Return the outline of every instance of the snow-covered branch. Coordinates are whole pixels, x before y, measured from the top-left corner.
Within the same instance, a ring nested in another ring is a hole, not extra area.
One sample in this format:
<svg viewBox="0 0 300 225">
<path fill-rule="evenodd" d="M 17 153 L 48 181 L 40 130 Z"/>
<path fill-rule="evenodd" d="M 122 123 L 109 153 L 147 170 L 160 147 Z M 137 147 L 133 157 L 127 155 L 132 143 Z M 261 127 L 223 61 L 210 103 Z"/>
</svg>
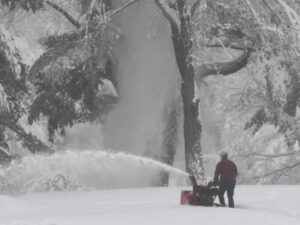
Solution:
<svg viewBox="0 0 300 225">
<path fill-rule="evenodd" d="M 196 0 L 193 4 L 191 8 L 191 14 L 192 18 L 195 13 L 198 7 L 200 6 L 201 0 Z"/>
<path fill-rule="evenodd" d="M 51 153 L 55 152 L 49 147 L 30 133 L 27 133 L 21 126 L 10 121 L 6 118 L 1 117 L 0 120 L 0 125 L 5 127 L 8 128 L 19 136 L 23 141 L 28 148 L 32 153 Z"/>
<path fill-rule="evenodd" d="M 299 16 L 296 10 L 295 10 L 290 6 L 283 0 L 277 0 L 277 2 L 281 5 L 285 12 L 288 17 L 289 21 L 294 25 L 296 25 L 300 22 L 298 22 L 299 18 Z"/>
<path fill-rule="evenodd" d="M 48 0 L 46 2 L 46 4 L 47 4 L 60 13 L 70 22 L 78 29 L 81 27 L 81 24 L 77 21 L 65 10 L 56 4 Z M 128 0 L 127 2 L 122 5 L 118 8 L 110 11 L 108 14 L 108 15 L 110 18 L 116 15 L 122 11 L 126 8 L 135 3 L 141 0 Z M 92 3 L 93 6 L 96 3 Z"/>
<path fill-rule="evenodd" d="M 236 39 L 225 37 L 221 37 L 219 38 L 215 38 L 209 43 L 205 44 L 206 47 L 215 47 L 230 48 L 234 49 L 239 50 L 251 49 L 253 44 L 252 43 L 250 40 L 244 39 Z"/>
<path fill-rule="evenodd" d="M 67 11 L 60 7 L 56 4 L 47 0 L 45 3 L 47 4 L 60 13 L 71 23 L 78 29 L 81 27 L 80 23 L 73 18 Z"/>
<path fill-rule="evenodd" d="M 265 160 L 276 158 L 286 157 L 291 156 L 298 154 L 300 154 L 300 151 L 292 151 L 294 152 L 283 153 L 273 154 L 269 154 L 257 153 L 257 152 L 241 155 L 239 156 L 245 157 L 256 156 L 260 157 Z"/>
<path fill-rule="evenodd" d="M 195 69 L 196 75 L 197 77 L 204 78 L 210 75 L 216 75 L 220 74 L 225 76 L 236 72 L 243 68 L 247 65 L 248 59 L 250 55 L 250 50 L 246 49 L 242 55 L 236 59 L 232 61 L 228 62 L 220 63 L 204 64 L 200 66 L 201 67 Z"/>
<path fill-rule="evenodd" d="M 117 14 L 123 10 L 136 2 L 141 1 L 139 0 L 129 0 L 117 9 L 111 11 L 109 15 L 111 17 L 115 16 Z"/>
<path fill-rule="evenodd" d="M 170 23 L 172 27 L 176 28 L 179 32 L 181 25 L 180 20 L 177 12 L 172 8 L 170 6 L 166 1 L 167 0 L 155 0 L 156 3 L 162 12 L 163 14 Z"/>
<path fill-rule="evenodd" d="M 277 179 L 279 179 L 282 175 L 295 168 L 300 166 L 300 162 L 296 162 L 296 163 L 289 165 L 286 166 L 278 169 L 275 169 L 267 173 L 253 177 L 255 179 L 259 179 L 267 177 L 274 175 L 278 174 L 277 175 Z"/>
</svg>

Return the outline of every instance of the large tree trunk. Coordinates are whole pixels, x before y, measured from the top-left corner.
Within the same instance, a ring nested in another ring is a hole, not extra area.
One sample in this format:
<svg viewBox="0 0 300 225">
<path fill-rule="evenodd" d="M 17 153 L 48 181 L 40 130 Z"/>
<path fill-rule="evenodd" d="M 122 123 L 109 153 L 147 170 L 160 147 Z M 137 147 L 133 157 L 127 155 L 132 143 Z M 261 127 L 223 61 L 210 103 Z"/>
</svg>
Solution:
<svg viewBox="0 0 300 225">
<path fill-rule="evenodd" d="M 201 146 L 201 122 L 200 124 L 198 109 L 199 111 L 199 101 L 193 102 L 195 90 L 194 84 L 194 80 L 189 79 L 185 79 L 182 83 L 181 90 L 182 97 L 184 110 L 184 135 L 185 147 L 186 167 L 186 171 L 190 174 L 199 178 L 203 178 L 204 176 L 203 158 Z M 193 75 L 190 72 L 187 72 L 187 75 Z"/>
<path fill-rule="evenodd" d="M 203 178 L 204 176 L 203 158 L 201 146 L 201 124 L 199 118 L 199 101 L 193 101 L 195 97 L 195 85 L 194 81 L 195 73 L 194 68 L 192 64 L 192 59 L 190 54 L 192 50 L 191 25 L 189 16 L 184 12 L 184 1 L 178 1 L 183 3 L 178 5 L 178 9 L 179 11 L 181 26 L 179 31 L 177 26 L 171 26 L 172 34 L 173 45 L 177 63 L 181 77 L 182 77 L 181 92 L 183 104 L 184 118 L 184 135 L 185 147 L 186 167 L 186 171 L 190 174 L 198 178 Z"/>
<path fill-rule="evenodd" d="M 290 74 L 291 84 L 290 84 L 291 86 L 286 98 L 286 104 L 284 108 L 284 112 L 288 114 L 289 116 L 294 117 L 296 116 L 297 108 L 298 103 L 300 98 L 300 81 L 298 75 L 297 70 L 293 68 L 291 68 Z"/>
<path fill-rule="evenodd" d="M 221 38 L 224 42 L 221 45 L 219 42 L 207 44 L 208 47 L 227 47 L 239 50 L 243 50 L 244 53 L 237 59 L 229 62 L 221 63 L 205 64 L 195 70 L 193 64 L 191 55 L 193 48 L 191 26 L 191 17 L 195 14 L 196 8 L 200 5 L 201 1 L 195 1 L 191 8 L 189 6 L 190 2 L 185 0 L 176 0 L 176 4 L 174 1 L 167 4 L 166 1 L 160 0 L 155 0 L 156 4 L 161 10 L 166 19 L 168 20 L 171 26 L 173 45 L 177 63 L 182 80 L 181 90 L 184 112 L 184 135 L 185 145 L 186 167 L 187 172 L 198 178 L 203 178 L 204 176 L 203 158 L 201 146 L 201 124 L 199 118 L 199 100 L 195 100 L 195 80 L 200 81 L 205 77 L 218 74 L 227 75 L 234 73 L 246 66 L 249 58 L 252 47 L 252 42 L 242 37 L 235 38 L 225 37 Z"/>
</svg>

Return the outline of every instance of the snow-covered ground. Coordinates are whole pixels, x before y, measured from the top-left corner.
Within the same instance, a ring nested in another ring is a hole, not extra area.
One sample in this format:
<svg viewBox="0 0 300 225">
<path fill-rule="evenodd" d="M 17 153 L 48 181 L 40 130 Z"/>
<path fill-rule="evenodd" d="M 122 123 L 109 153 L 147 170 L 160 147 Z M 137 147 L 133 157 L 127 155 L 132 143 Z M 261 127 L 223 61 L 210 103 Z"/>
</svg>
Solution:
<svg viewBox="0 0 300 225">
<path fill-rule="evenodd" d="M 235 195 L 236 205 L 236 209 L 213 207 L 206 207 L 179 205 L 179 198 L 181 189 L 191 189 L 189 188 L 152 188 L 130 189 L 121 189 L 83 192 L 59 192 L 37 193 L 15 197 L 11 197 L 0 195 L 0 224 L 3 225 L 151 225 L 192 225 L 196 224 L 215 225 L 224 225 L 228 224 L 235 225 L 300 225 L 300 186 L 237 186 Z"/>
</svg>

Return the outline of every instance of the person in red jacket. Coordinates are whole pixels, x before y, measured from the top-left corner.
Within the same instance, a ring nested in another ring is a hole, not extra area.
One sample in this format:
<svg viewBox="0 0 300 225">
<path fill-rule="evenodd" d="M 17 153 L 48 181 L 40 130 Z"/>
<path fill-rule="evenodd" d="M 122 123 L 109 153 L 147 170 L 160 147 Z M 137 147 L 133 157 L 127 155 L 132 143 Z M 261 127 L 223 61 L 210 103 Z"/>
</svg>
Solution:
<svg viewBox="0 0 300 225">
<path fill-rule="evenodd" d="M 224 195 L 226 191 L 227 193 L 229 207 L 234 208 L 234 199 L 233 201 L 234 190 L 236 182 L 236 178 L 238 173 L 237 171 L 237 167 L 234 162 L 233 162 L 227 158 L 228 154 L 225 152 L 221 152 L 220 155 L 220 161 L 217 163 L 214 175 L 214 181 L 215 183 L 219 183 L 219 199 L 221 206 L 226 206 L 225 204 Z"/>
</svg>

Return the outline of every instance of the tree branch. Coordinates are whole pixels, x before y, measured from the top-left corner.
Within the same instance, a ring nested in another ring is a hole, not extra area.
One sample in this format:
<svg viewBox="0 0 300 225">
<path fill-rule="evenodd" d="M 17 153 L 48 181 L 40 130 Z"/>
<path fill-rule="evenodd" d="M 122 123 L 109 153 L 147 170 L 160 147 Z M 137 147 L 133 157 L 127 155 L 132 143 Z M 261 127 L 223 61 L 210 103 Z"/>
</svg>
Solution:
<svg viewBox="0 0 300 225">
<path fill-rule="evenodd" d="M 25 144 L 32 153 L 53 153 L 53 150 L 36 138 L 36 137 L 29 133 L 29 134 L 20 126 L 16 124 L 8 122 L 6 119 L 1 119 L 0 117 L 0 124 L 8 128 L 14 132 L 20 137 L 21 137 Z"/>
<path fill-rule="evenodd" d="M 248 59 L 250 55 L 250 50 L 246 49 L 242 55 L 238 58 L 230 62 L 220 63 L 204 64 L 200 66 L 201 67 L 195 69 L 196 75 L 197 76 L 201 78 L 204 78 L 210 75 L 216 75 L 220 74 L 225 76 L 236 72 L 243 68 L 247 65 Z"/>
<path fill-rule="evenodd" d="M 122 6 L 117 9 L 111 11 L 109 15 L 111 17 L 115 16 L 117 14 L 129 6 L 135 3 L 136 2 L 141 1 L 139 0 L 128 0 L 127 2 L 122 5 Z"/>
<path fill-rule="evenodd" d="M 218 38 L 214 38 L 214 39 L 211 43 L 205 44 L 205 47 L 217 47 L 230 48 L 234 49 L 239 50 L 251 49 L 253 45 L 251 41 L 246 39 L 237 39 L 225 37 L 222 37 Z"/>
<path fill-rule="evenodd" d="M 264 0 L 262 0 L 263 4 L 265 4 L 269 10 L 273 13 L 274 13 L 274 12 L 270 5 Z"/>
<path fill-rule="evenodd" d="M 70 22 L 78 29 L 81 27 L 80 23 L 73 18 L 68 12 L 60 7 L 56 4 L 51 2 L 48 0 L 45 3 L 52 7 L 54 9 L 61 13 L 66 19 Z"/>
<path fill-rule="evenodd" d="M 276 154 L 265 154 L 255 153 L 252 155 L 262 157 L 267 159 L 274 158 L 289 156 L 293 155 L 298 154 L 300 153 L 300 151 L 297 151 L 288 153 Z"/>
<path fill-rule="evenodd" d="M 175 10 L 170 7 L 165 1 L 166 0 L 155 0 L 155 1 L 157 5 L 160 9 L 165 17 L 170 23 L 172 27 L 178 29 L 176 30 L 180 31 L 180 21 L 178 16 Z"/>
<path fill-rule="evenodd" d="M 277 173 L 282 173 L 282 174 L 288 171 L 292 170 L 292 169 L 297 167 L 300 166 L 300 162 L 297 162 L 293 164 L 285 167 L 280 168 L 264 174 L 263 175 L 252 177 L 255 179 L 259 179 L 267 177 L 273 175 Z"/>
<path fill-rule="evenodd" d="M 192 6 L 191 9 L 191 17 L 193 17 L 198 7 L 200 6 L 201 0 L 196 0 Z"/>
</svg>

